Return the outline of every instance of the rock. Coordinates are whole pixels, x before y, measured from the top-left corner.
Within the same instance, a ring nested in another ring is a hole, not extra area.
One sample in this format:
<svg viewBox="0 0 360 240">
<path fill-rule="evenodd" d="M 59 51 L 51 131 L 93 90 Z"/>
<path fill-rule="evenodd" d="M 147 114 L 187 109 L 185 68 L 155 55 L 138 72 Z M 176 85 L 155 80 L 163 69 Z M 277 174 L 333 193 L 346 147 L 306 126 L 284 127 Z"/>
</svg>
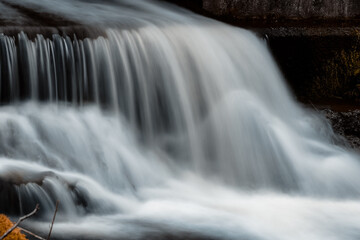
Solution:
<svg viewBox="0 0 360 240">
<path fill-rule="evenodd" d="M 335 132 L 344 137 L 348 142 L 351 147 L 355 149 L 360 150 L 360 110 L 355 110 L 344 112 L 337 112 L 329 109 L 325 109 L 320 112 L 328 119 L 329 119 Z"/>
<path fill-rule="evenodd" d="M 282 18 L 291 19 L 320 18 L 350 18 L 360 16 L 360 4 L 358 0 L 279 0 L 203 0 L 203 9 L 217 16 L 228 16 L 241 19 L 247 18 L 278 19 Z"/>
<path fill-rule="evenodd" d="M 0 33 L 10 36 L 16 36 L 22 31 L 26 33 L 30 39 L 34 39 L 38 33 L 43 35 L 43 36 L 51 38 L 53 34 L 72 36 L 75 34 L 78 39 L 82 39 L 87 37 L 94 38 L 105 35 L 104 31 L 100 27 L 86 26 L 80 23 L 70 20 L 58 15 L 49 13 L 39 12 L 36 10 L 15 4 L 10 1 L 0 1 Z"/>
</svg>

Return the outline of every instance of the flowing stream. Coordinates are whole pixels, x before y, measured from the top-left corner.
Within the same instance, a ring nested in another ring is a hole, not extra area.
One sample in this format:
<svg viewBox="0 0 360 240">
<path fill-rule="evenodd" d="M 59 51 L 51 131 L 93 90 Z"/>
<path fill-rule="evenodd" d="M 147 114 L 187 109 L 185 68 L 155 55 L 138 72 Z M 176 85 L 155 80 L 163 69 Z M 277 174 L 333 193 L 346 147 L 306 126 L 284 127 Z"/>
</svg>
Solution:
<svg viewBox="0 0 360 240">
<path fill-rule="evenodd" d="M 56 200 L 61 201 L 52 236 L 57 239 L 176 239 L 319 240 L 356 240 L 360 238 L 360 170 L 359 155 L 333 143 L 340 141 L 323 118 L 299 106 L 292 97 L 264 42 L 252 33 L 197 16 L 167 4 L 147 1 L 121 0 L 92 1 L 78 0 L 13 0 L 12 3 L 41 12 L 55 14 L 79 23 L 103 28 L 104 35 L 95 39 L 84 39 L 55 35 L 48 39 L 40 35 L 30 40 L 24 32 L 15 37 L 0 35 L 0 127 L 0 210 L 19 216 L 29 212 L 39 202 L 41 210 L 36 218 L 28 219 L 24 226 L 43 236 L 47 235 Z"/>
</svg>

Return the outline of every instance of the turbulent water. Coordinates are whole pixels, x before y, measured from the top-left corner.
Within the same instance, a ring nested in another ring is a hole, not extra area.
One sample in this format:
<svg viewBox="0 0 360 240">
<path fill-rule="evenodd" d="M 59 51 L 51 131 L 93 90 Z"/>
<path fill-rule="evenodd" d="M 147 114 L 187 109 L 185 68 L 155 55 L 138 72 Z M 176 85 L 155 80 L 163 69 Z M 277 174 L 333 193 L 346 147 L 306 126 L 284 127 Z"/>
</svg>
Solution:
<svg viewBox="0 0 360 240">
<path fill-rule="evenodd" d="M 360 238 L 360 171 L 359 156 L 334 144 L 338 140 L 325 121 L 318 116 L 301 108 L 290 95 L 263 41 L 250 32 L 221 24 L 163 4 L 145 1 L 89 1 L 13 0 L 16 4 L 45 13 L 56 14 L 70 20 L 103 28 L 104 36 L 93 39 L 80 39 L 54 35 L 50 40 L 40 35 L 30 41 L 23 32 L 16 37 L 0 36 L 0 80 L 2 106 L 0 110 L 0 209 L 10 214 L 21 215 L 31 211 L 38 202 L 41 208 L 37 218 L 28 220 L 26 227 L 41 235 L 46 236 L 57 199 L 61 202 L 52 236 L 58 239 L 270 239 L 330 239 L 347 240 Z"/>
</svg>

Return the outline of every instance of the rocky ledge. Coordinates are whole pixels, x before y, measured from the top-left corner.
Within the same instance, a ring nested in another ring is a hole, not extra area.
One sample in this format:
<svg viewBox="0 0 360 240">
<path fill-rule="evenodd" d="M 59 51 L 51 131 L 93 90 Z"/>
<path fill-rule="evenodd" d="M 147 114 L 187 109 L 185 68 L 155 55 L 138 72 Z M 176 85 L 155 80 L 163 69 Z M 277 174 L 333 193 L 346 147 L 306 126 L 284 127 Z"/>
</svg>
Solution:
<svg viewBox="0 0 360 240">
<path fill-rule="evenodd" d="M 234 25 L 252 30 L 267 41 L 272 53 L 292 90 L 299 100 L 305 103 L 317 103 L 335 99 L 353 104 L 359 104 L 360 100 L 360 1 L 355 0 L 242 0 L 166 0 L 208 17 Z"/>
<path fill-rule="evenodd" d="M 335 132 L 346 139 L 349 144 L 349 146 L 355 149 L 360 150 L 360 110 L 358 109 L 350 111 L 340 112 L 328 109 L 325 109 L 320 112 L 328 119 L 329 119 Z"/>
<path fill-rule="evenodd" d="M 8 0 L 0 0 L 0 33 L 10 36 L 17 36 L 18 33 L 22 31 L 26 33 L 30 39 L 37 37 L 35 36 L 40 33 L 46 37 L 50 37 L 54 34 L 72 36 L 75 34 L 78 39 L 89 37 L 97 37 L 104 34 L 102 29 L 91 26 L 86 26 L 55 14 L 41 12 L 37 12 L 36 10 L 24 7 L 16 4 Z"/>
</svg>

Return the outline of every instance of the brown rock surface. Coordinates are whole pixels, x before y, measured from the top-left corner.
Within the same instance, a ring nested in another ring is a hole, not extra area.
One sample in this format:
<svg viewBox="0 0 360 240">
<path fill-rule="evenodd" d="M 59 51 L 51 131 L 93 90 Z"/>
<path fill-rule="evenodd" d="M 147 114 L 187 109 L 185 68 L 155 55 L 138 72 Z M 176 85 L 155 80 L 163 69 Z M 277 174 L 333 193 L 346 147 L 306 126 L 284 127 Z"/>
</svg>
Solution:
<svg viewBox="0 0 360 240">
<path fill-rule="evenodd" d="M 355 149 L 360 150 L 360 109 L 349 111 L 339 112 L 328 109 L 320 111 L 328 119 L 329 119 L 335 132 L 346 139 L 349 144 L 349 146 Z"/>
<path fill-rule="evenodd" d="M 241 19 L 244 18 L 284 18 L 293 19 L 316 18 L 352 18 L 360 15 L 360 4 L 358 0 L 203 0 L 203 9 L 215 15 L 226 15 Z"/>
</svg>

